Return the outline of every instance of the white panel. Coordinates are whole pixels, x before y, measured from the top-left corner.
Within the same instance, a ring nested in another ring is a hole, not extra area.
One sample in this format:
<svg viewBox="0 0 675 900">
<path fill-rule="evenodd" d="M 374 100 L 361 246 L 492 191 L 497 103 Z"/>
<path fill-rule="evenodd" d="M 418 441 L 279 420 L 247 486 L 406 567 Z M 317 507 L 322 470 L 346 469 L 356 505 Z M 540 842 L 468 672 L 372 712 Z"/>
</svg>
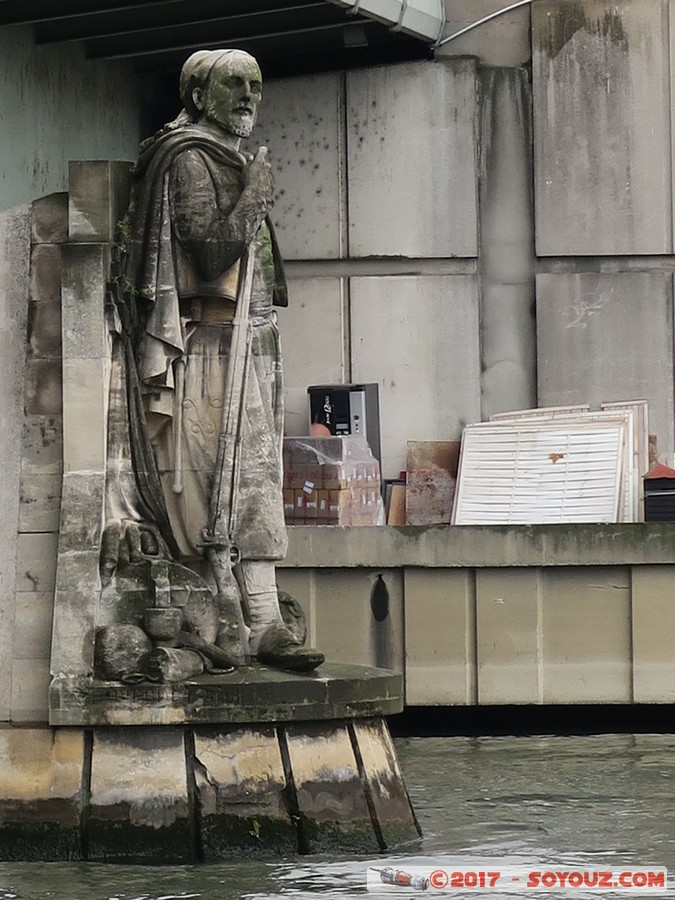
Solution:
<svg viewBox="0 0 675 900">
<path fill-rule="evenodd" d="M 261 145 L 268 146 L 276 180 L 275 206 L 272 213 L 282 254 L 285 259 L 333 259 L 341 256 L 343 219 L 342 152 L 343 118 L 342 75 L 331 73 L 266 82 L 258 122 L 248 145 L 250 151 Z"/>
<path fill-rule="evenodd" d="M 477 257 L 476 83 L 475 62 L 468 60 L 448 60 L 434 63 L 423 62 L 347 72 L 347 144 L 349 195 L 350 256 Z"/>
<path fill-rule="evenodd" d="M 626 425 L 615 420 L 607 423 L 567 424 L 542 422 L 486 423 L 470 426 L 464 432 L 454 519 L 454 524 L 521 524 L 573 522 L 617 522 L 621 498 L 621 480 L 625 455 Z"/>
<path fill-rule="evenodd" d="M 396 477 L 405 466 L 407 441 L 458 440 L 465 422 L 480 419 L 480 356 L 478 326 L 478 298 L 477 279 L 471 276 L 402 276 L 404 277 L 351 278 L 351 320 L 352 382 L 379 382 L 383 472 L 385 478 Z"/>
</svg>

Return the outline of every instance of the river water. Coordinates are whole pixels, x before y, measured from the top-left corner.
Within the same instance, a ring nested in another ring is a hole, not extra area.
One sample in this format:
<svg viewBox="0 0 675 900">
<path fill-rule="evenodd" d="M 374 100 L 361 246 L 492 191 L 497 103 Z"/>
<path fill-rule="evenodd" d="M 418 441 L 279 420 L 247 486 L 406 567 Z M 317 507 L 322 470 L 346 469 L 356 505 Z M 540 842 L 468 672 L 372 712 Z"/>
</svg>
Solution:
<svg viewBox="0 0 675 900">
<path fill-rule="evenodd" d="M 89 864 L 34 864 L 0 863 L 0 900 L 174 900 L 191 897 L 200 900 L 252 900 L 366 897 L 367 864 L 405 868 L 414 865 L 472 866 L 493 869 L 507 864 L 531 867 L 642 868 L 666 867 L 675 873 L 675 735 L 620 735 L 588 736 L 458 737 L 397 738 L 396 742 L 401 767 L 425 837 L 422 843 L 382 858 L 296 857 L 273 861 L 245 861 L 209 866 L 147 867 Z M 559 898 L 630 895 L 588 894 L 570 890 L 548 895 Z M 399 887 L 400 896 L 449 896 L 430 889 L 426 895 Z M 454 894 L 459 897 L 509 896 L 487 891 Z M 665 896 L 675 897 L 675 879 L 671 874 L 672 887 Z"/>
</svg>

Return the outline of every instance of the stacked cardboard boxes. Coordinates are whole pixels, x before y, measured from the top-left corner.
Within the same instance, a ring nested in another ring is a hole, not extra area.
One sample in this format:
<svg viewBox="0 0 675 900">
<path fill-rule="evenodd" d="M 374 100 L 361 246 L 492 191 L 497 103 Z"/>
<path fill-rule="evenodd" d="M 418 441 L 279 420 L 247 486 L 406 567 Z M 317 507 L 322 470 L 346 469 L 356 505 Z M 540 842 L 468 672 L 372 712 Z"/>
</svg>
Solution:
<svg viewBox="0 0 675 900">
<path fill-rule="evenodd" d="M 365 438 L 360 436 L 301 438 L 285 438 L 284 443 L 284 504 L 287 525 L 382 525 L 384 517 L 380 486 L 379 464 L 372 454 Z"/>
</svg>

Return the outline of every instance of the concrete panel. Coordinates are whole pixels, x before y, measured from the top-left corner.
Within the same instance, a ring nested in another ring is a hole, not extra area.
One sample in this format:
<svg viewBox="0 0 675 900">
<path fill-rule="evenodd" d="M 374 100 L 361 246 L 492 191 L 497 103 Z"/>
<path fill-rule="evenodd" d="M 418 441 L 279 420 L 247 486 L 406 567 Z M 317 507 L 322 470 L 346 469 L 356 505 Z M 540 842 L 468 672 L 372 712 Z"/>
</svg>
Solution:
<svg viewBox="0 0 675 900">
<path fill-rule="evenodd" d="M 49 592 L 54 590 L 58 535 L 53 533 L 31 534 L 26 533 L 18 536 L 16 588 L 17 592 Z"/>
<path fill-rule="evenodd" d="M 486 570 L 476 570 L 477 649 L 478 661 L 478 703 L 483 704 L 516 704 L 541 702 L 541 684 L 539 668 L 540 624 L 539 574 L 537 569 Z"/>
<path fill-rule="evenodd" d="M 60 514 L 61 498 L 61 477 L 57 474 L 22 474 L 21 478 L 19 522 L 19 532 L 58 532 Z"/>
<path fill-rule="evenodd" d="M 484 419 L 499 411 L 536 407 L 536 332 L 534 316 L 534 233 L 533 218 L 530 89 L 527 72 L 523 69 L 503 68 L 486 68 L 480 74 L 482 84 L 481 125 L 481 256 L 480 260 L 481 290 L 482 410 Z"/>
<path fill-rule="evenodd" d="M 254 150 L 261 145 L 268 146 L 276 180 L 275 204 L 272 215 L 284 259 L 335 259 L 343 256 L 344 206 L 344 173 L 343 150 L 344 119 L 343 76 L 337 72 L 270 82 L 266 84 L 258 122 L 248 149 Z"/>
<path fill-rule="evenodd" d="M 28 415 L 23 417 L 23 427 L 21 465 L 22 475 L 61 475 L 63 468 L 63 456 L 62 423 L 61 416 L 32 416 Z"/>
<path fill-rule="evenodd" d="M 668 3 L 663 0 L 583 0 L 573 3 L 563 0 L 543 0 L 532 5 L 537 250 L 540 255 L 670 254 L 673 249 L 672 223 L 669 36 Z"/>
<path fill-rule="evenodd" d="M 588 567 L 583 569 L 565 568 L 541 570 L 542 617 L 541 621 L 542 645 L 543 703 L 573 703 L 596 702 L 630 703 L 632 699 L 631 676 L 630 569 L 617 567 L 599 568 Z"/>
<path fill-rule="evenodd" d="M 2 462 L 2 478 L 0 482 L 0 544 L 2 551 L 0 566 L 0 620 L 5 626 L 0 631 L 0 721 L 8 719 L 11 691 L 11 634 L 14 617 L 14 593 L 16 572 L 22 433 L 25 348 L 29 286 L 30 242 L 30 209 L 24 206 L 0 215 L 0 358 L 2 365 L 0 372 L 0 458 Z"/>
<path fill-rule="evenodd" d="M 472 276 L 402 276 L 351 279 L 351 344 L 353 381 L 379 382 L 383 474 L 385 478 L 396 477 L 405 466 L 407 441 L 459 440 L 464 423 L 479 421 L 481 416 L 480 391 L 480 359 L 477 280 Z"/>
<path fill-rule="evenodd" d="M 63 247 L 63 281 L 61 293 L 63 340 L 63 358 L 99 358 L 109 355 L 108 332 L 105 311 L 109 267 L 107 246 L 99 243 L 67 244 Z"/>
<path fill-rule="evenodd" d="M 285 434 L 290 435 L 307 435 L 309 426 L 309 410 L 307 387 L 312 384 L 325 384 L 344 383 L 346 379 L 345 340 L 343 321 L 343 278 L 323 278 L 293 279 L 289 281 L 289 307 L 278 311 L 284 362 L 285 402 Z"/>
<path fill-rule="evenodd" d="M 344 851 L 348 849 L 361 853 L 377 852 L 379 848 L 374 832 L 363 786 L 348 729 L 342 724 L 336 723 L 334 729 L 322 724 L 305 724 L 301 726 L 291 726 L 286 730 L 288 755 L 296 791 L 299 824 L 304 852 L 329 852 L 339 846 Z"/>
<path fill-rule="evenodd" d="M 109 382 L 109 362 L 104 359 L 63 359 L 63 423 L 64 445 L 64 472 L 90 471 L 103 472 L 105 463 L 107 416 L 107 386 Z"/>
<path fill-rule="evenodd" d="M 13 639 L 13 651 L 14 659 L 30 659 L 39 658 L 49 662 L 54 596 L 53 591 L 36 593 L 28 592 L 21 592 L 17 594 Z"/>
<path fill-rule="evenodd" d="M 205 862 L 216 862 L 231 857 L 293 854 L 297 849 L 296 831 L 287 810 L 284 798 L 288 789 L 275 728 L 257 729 L 249 728 L 222 734 L 196 731 L 195 736 L 195 761 L 194 770 L 200 819 L 203 856 Z"/>
<path fill-rule="evenodd" d="M 23 658 L 14 660 L 12 668 L 12 677 L 11 708 L 10 717 L 12 722 L 48 722 L 49 715 L 48 708 L 48 694 L 50 681 L 49 660 L 45 658 Z"/>
<path fill-rule="evenodd" d="M 34 201 L 31 208 L 32 218 L 31 240 L 33 244 L 50 243 L 62 243 L 67 240 L 68 232 L 68 196 L 66 191 L 47 195 Z"/>
<path fill-rule="evenodd" d="M 469 571 L 406 569 L 404 575 L 406 677 L 406 705 L 452 705 L 472 704 L 476 702 L 476 656 L 475 595 L 473 574 Z"/>
<path fill-rule="evenodd" d="M 309 569 L 288 569 L 276 568 L 276 578 L 278 588 L 294 597 L 300 604 L 306 617 L 307 629 L 307 645 L 316 646 L 316 613 L 314 572 Z M 297 529 L 291 528 L 291 533 Z"/>
<path fill-rule="evenodd" d="M 404 668 L 404 653 L 402 573 L 389 571 L 368 571 L 320 570 L 315 573 L 316 618 L 315 645 L 328 659 L 348 663 L 380 666 L 402 672 Z"/>
<path fill-rule="evenodd" d="M 124 216 L 129 202 L 132 163 L 106 160 L 78 160 L 69 162 L 68 185 L 69 236 L 71 241 L 90 242 L 110 242 L 115 240 L 117 224 Z"/>
<path fill-rule="evenodd" d="M 67 185 L 68 161 L 75 159 L 135 159 L 138 146 L 141 97 L 138 78 L 131 62 L 99 60 L 95 65 L 85 58 L 85 50 L 82 44 L 36 45 L 31 26 L 2 28 L 0 35 L 0 58 L 3 64 L 2 130 L 0 134 L 0 157 L 3 161 L 0 177 L 0 211 L 55 191 L 64 191 Z"/>
<path fill-rule="evenodd" d="M 349 198 L 349 256 L 477 257 L 477 229 L 476 72 L 474 61 L 465 59 L 415 63 L 347 72 L 347 147 Z"/>
<path fill-rule="evenodd" d="M 117 728 L 95 731 L 92 758 L 89 822 L 89 859 L 106 860 L 115 856 L 147 861 L 172 859 L 177 863 L 190 861 L 192 857 L 192 839 L 190 823 L 183 732 L 172 728 L 156 729 L 141 728 Z M 160 828 L 162 836 L 161 842 L 156 837 Z"/>
<path fill-rule="evenodd" d="M 3 813 L 0 834 L 5 859 L 29 860 L 42 863 L 54 860 L 73 860 L 82 858 L 79 826 L 84 748 L 84 735 L 82 731 L 57 730 L 22 727 L 0 731 L 0 794 L 2 798 Z"/>
<path fill-rule="evenodd" d="M 675 566 L 638 566 L 631 569 L 632 607 L 633 689 L 633 698 L 635 703 L 675 703 L 675 644 L 672 637 L 675 632 Z"/>
<path fill-rule="evenodd" d="M 529 63 L 531 54 L 530 33 L 530 8 L 526 6 L 512 11 L 484 24 L 463 36 L 440 47 L 435 50 L 435 58 L 447 56 L 475 56 L 485 65 L 492 67 L 516 67 Z M 465 27 L 494 12 L 505 4 L 496 4 L 494 0 L 453 0 L 446 3 L 446 21 L 443 38 L 453 35 Z"/>
<path fill-rule="evenodd" d="M 547 406 L 586 402 L 597 408 L 602 401 L 645 399 L 649 401 L 649 432 L 658 435 L 659 452 L 672 452 L 674 440 L 673 405 L 673 312 L 672 275 L 656 273 L 619 274 L 562 274 L 537 276 L 538 396 L 539 406 Z"/>
</svg>

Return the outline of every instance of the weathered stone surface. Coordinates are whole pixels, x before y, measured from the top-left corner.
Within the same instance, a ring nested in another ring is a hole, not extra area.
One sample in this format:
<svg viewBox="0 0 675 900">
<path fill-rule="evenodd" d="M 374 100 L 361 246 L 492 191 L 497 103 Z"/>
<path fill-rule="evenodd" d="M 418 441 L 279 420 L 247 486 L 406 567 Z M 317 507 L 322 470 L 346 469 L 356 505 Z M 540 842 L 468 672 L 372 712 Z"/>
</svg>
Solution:
<svg viewBox="0 0 675 900">
<path fill-rule="evenodd" d="M 27 416 L 46 416 L 53 417 L 61 415 L 62 409 L 62 382 L 61 359 L 38 359 L 30 359 L 26 362 L 24 395 L 25 401 L 25 411 Z"/>
<path fill-rule="evenodd" d="M 68 196 L 66 192 L 57 192 L 40 198 L 31 204 L 31 239 L 33 244 L 52 243 L 61 243 L 67 240 L 68 224 Z"/>
<path fill-rule="evenodd" d="M 349 256 L 474 257 L 478 255 L 477 224 L 476 69 L 473 60 L 444 60 L 431 65 L 426 62 L 348 71 L 347 78 L 347 157 L 349 192 Z"/>
<path fill-rule="evenodd" d="M 95 731 L 92 758 L 90 803 L 87 826 L 88 858 L 94 860 L 123 859 L 130 861 L 182 863 L 193 859 L 183 735 L 181 730 L 167 728 L 161 729 L 135 728 L 134 729 Z"/>
<path fill-rule="evenodd" d="M 23 436 L 21 458 L 21 466 L 22 474 L 53 475 L 61 475 L 63 468 L 63 452 L 62 423 L 61 416 L 25 416 L 23 422 Z"/>
<path fill-rule="evenodd" d="M 63 284 L 62 288 L 63 354 L 65 359 L 95 359 L 109 356 L 107 321 L 105 313 L 106 292 L 109 275 L 108 246 L 100 243 L 85 244 L 66 244 L 63 248 Z"/>
<path fill-rule="evenodd" d="M 17 594 L 13 636 L 13 649 L 14 659 L 27 659 L 40 658 L 48 661 L 50 653 L 52 621 L 54 597 L 53 592 L 21 592 Z"/>
<path fill-rule="evenodd" d="M 477 280 L 470 276 L 400 276 L 402 277 L 351 278 L 352 379 L 356 382 L 379 382 L 383 478 L 395 478 L 405 467 L 407 440 L 458 440 L 465 422 L 481 421 L 480 353 Z"/>
<path fill-rule="evenodd" d="M 100 590 L 99 559 L 99 550 L 71 551 L 59 554 L 56 587 L 51 660 L 52 674 L 57 675 L 88 675 L 93 669 L 95 614 L 97 594 Z"/>
<path fill-rule="evenodd" d="M 286 353 L 284 361 L 285 412 L 285 435 L 307 435 L 309 426 L 309 407 L 307 387 L 312 384 L 340 384 L 346 381 L 345 343 L 343 333 L 344 278 L 321 278 L 297 278 L 289 280 L 289 295 L 292 299 L 288 308 L 279 310 L 279 325 L 283 339 L 302 351 Z"/>
<path fill-rule="evenodd" d="M 428 704 L 449 705 L 472 704 L 476 702 L 475 618 L 474 607 L 473 573 L 467 571 L 437 570 L 410 568 L 404 572 L 406 695 L 406 705 Z"/>
<path fill-rule="evenodd" d="M 39 244 L 32 247 L 30 257 L 30 300 L 37 304 L 59 304 L 61 296 L 62 260 L 62 249 L 59 244 Z"/>
<path fill-rule="evenodd" d="M 22 474 L 20 491 L 19 532 L 54 532 L 58 530 L 59 524 L 61 500 L 61 480 L 60 475 Z"/>
<path fill-rule="evenodd" d="M 532 5 L 537 250 L 539 255 L 604 255 L 669 253 L 673 252 L 671 172 L 669 3 L 659 0 L 627 0 L 611 4 L 598 0 L 543 0 Z"/>
<path fill-rule="evenodd" d="M 12 665 L 11 698 L 11 708 L 10 717 L 11 721 L 16 723 L 25 722 L 47 722 L 49 717 L 48 712 L 48 699 L 50 678 L 48 658 L 23 658 L 14 660 Z"/>
<path fill-rule="evenodd" d="M 69 236 L 71 241 L 88 242 L 105 242 L 114 240 L 117 224 L 125 214 L 129 196 L 130 174 L 132 163 L 106 160 L 90 160 L 86 161 L 71 161 L 69 165 Z"/>
<path fill-rule="evenodd" d="M 83 474 L 71 472 L 64 476 L 62 485 L 61 518 L 59 549 L 60 554 L 72 551 L 98 551 L 100 547 L 104 500 L 104 489 L 103 478 L 97 474 Z"/>
<path fill-rule="evenodd" d="M 671 453 L 675 448 L 675 427 L 673 417 L 673 275 L 662 273 L 587 274 L 537 275 L 538 402 L 541 407 L 586 402 L 597 408 L 601 402 L 646 399 L 649 404 L 649 433 L 657 434 L 660 453 Z"/>
<path fill-rule="evenodd" d="M 92 681 L 88 675 L 89 647 L 63 648 L 56 636 L 62 622 L 66 635 L 69 623 L 66 617 L 56 616 L 53 642 L 52 671 L 55 675 L 50 692 L 50 722 L 54 725 L 172 725 L 181 724 L 294 722 L 395 714 L 403 709 L 403 682 L 400 673 L 382 669 L 327 663 L 309 677 L 261 667 L 243 667 L 225 675 L 201 675 L 182 683 L 125 685 L 114 682 Z M 85 597 L 81 595 L 66 610 L 71 619 L 79 617 L 70 628 L 73 633 L 79 633 L 91 613 L 81 607 Z"/>
<path fill-rule="evenodd" d="M 298 825 L 301 852 L 330 852 L 340 848 L 357 853 L 373 853 L 379 849 L 348 730 L 344 725 L 338 723 L 328 728 L 324 725 L 289 726 L 286 730 L 287 749 L 297 800 Z"/>
<path fill-rule="evenodd" d="M 276 183 L 275 203 L 272 215 L 285 259 L 333 259 L 344 256 L 345 215 L 343 146 L 344 113 L 343 80 L 339 72 L 298 78 L 276 80 L 266 84 L 255 133 L 256 148 L 261 145 L 270 147 Z"/>
<path fill-rule="evenodd" d="M 106 434 L 107 388 L 109 373 L 109 362 L 101 358 L 89 359 L 78 358 L 63 360 L 63 396 L 64 472 L 90 471 L 103 473 L 106 457 Z"/>
<path fill-rule="evenodd" d="M 386 723 L 383 719 L 354 721 L 352 728 L 359 758 L 358 762 L 364 778 L 378 837 L 382 844 L 381 849 L 390 849 L 419 840 L 422 835 L 409 799 Z"/>
<path fill-rule="evenodd" d="M 112 728 L 90 731 L 41 727 L 2 728 L 0 735 L 0 860 L 72 860 L 169 863 L 214 862 L 230 858 L 275 856 L 326 850 L 335 853 L 375 852 L 415 840 L 419 835 L 384 720 L 371 719 L 347 725 L 343 722 L 301 723 L 288 728 L 256 724 L 239 728 Z"/>
<path fill-rule="evenodd" d="M 45 728 L 0 729 L 0 844 L 0 858 L 40 862 L 81 859 L 79 824 L 81 782 L 84 754 L 84 736 L 82 731 L 55 731 Z"/>
<path fill-rule="evenodd" d="M 286 780 L 275 728 L 259 729 L 255 727 L 224 733 L 215 730 L 194 732 L 195 748 L 194 769 L 203 853 L 207 862 L 234 856 L 249 855 L 284 855 L 297 851 L 296 831 L 286 807 Z"/>
<path fill-rule="evenodd" d="M 18 548 L 16 586 L 16 591 L 43 592 L 53 591 L 55 583 L 56 559 L 56 552 L 59 535 L 50 533 L 41 534 L 20 534 L 18 538 Z"/>
<path fill-rule="evenodd" d="M 34 246 L 31 253 L 30 284 L 30 301 L 28 315 L 28 339 L 31 356 L 38 358 L 61 358 L 61 247 L 55 244 L 43 244 Z"/>
<path fill-rule="evenodd" d="M 17 551 L 17 529 L 20 483 L 22 416 L 23 412 L 21 402 L 24 380 L 26 321 L 29 292 L 30 215 L 27 205 L 0 214 L 0 355 L 3 365 L 0 381 L 0 458 L 2 462 L 2 478 L 0 482 L 0 545 L 3 549 L 0 564 L 0 620 L 5 623 L 13 622 Z M 12 655 L 11 644 L 11 628 L 1 628 L 0 633 L 0 721 L 9 718 Z"/>
</svg>

